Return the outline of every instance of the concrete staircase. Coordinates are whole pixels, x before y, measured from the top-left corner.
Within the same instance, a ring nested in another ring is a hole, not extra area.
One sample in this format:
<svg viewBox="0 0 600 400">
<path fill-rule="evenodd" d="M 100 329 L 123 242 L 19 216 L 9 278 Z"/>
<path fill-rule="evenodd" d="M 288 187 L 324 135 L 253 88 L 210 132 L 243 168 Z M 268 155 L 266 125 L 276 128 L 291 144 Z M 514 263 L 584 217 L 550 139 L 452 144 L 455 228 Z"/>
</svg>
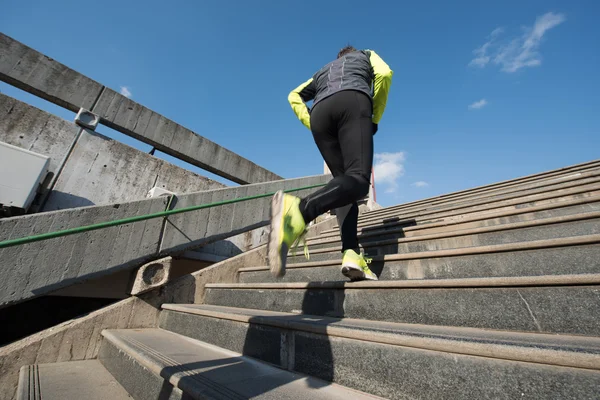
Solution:
<svg viewBox="0 0 600 400">
<path fill-rule="evenodd" d="M 240 398 L 281 399 L 355 399 L 380 397 L 394 399 L 597 399 L 600 392 L 600 160 L 568 168 L 366 213 L 360 217 L 361 245 L 374 259 L 371 265 L 380 281 L 348 283 L 339 271 L 340 243 L 336 227 L 310 239 L 311 260 L 290 256 L 287 273 L 281 281 L 272 278 L 266 266 L 248 265 L 239 269 L 237 282 L 206 284 L 203 304 L 163 304 L 158 328 L 104 330 L 98 360 L 24 366 L 21 371 L 19 390 L 20 399 L 126 399 Z"/>
</svg>

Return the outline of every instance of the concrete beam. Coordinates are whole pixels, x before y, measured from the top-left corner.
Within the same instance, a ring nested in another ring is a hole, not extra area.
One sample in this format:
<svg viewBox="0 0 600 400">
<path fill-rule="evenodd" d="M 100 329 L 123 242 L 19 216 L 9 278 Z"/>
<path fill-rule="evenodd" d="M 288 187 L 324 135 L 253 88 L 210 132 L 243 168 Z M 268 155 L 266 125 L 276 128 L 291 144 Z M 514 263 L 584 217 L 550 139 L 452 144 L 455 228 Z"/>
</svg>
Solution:
<svg viewBox="0 0 600 400">
<path fill-rule="evenodd" d="M 267 197 L 249 201 L 226 205 L 179 214 L 168 217 L 161 247 L 161 254 L 181 254 L 189 249 L 198 247 L 246 231 L 267 225 L 270 217 L 270 207 L 271 197 Z M 178 196 L 174 209 L 189 207 L 198 204 L 205 204 L 273 192 L 282 189 L 286 190 L 328 182 L 331 177 L 329 174 L 303 178 L 277 181 L 266 183 L 247 185 L 233 188 L 217 189 L 186 195 Z M 311 189 L 292 193 L 301 197 L 317 189 Z"/>
<path fill-rule="evenodd" d="M 156 256 L 160 241 L 160 234 L 163 228 L 163 219 L 154 219 L 144 221 L 7 248 L 0 249 L 0 308 L 60 289 L 74 284 L 136 266 Z M 0 241 L 9 239 L 50 232 L 124 218 L 131 216 L 165 211 L 168 198 L 157 198 L 140 201 L 104 206 L 85 207 L 4 219 L 0 219 Z"/>
<path fill-rule="evenodd" d="M 0 32 L 0 79 L 10 84 L 75 112 L 82 108 L 89 110 L 100 116 L 100 122 L 105 125 L 153 146 L 159 150 L 211 172 L 241 184 L 274 181 L 282 178 L 277 175 L 143 106 L 19 42 L 5 35 Z"/>
<path fill-rule="evenodd" d="M 165 223 L 163 217 L 19 246 L 0 249 L 0 308 L 57 290 L 74 284 L 136 266 L 161 256 L 172 255 L 267 225 L 270 197 L 249 201 L 170 216 Z M 77 227 L 134 216 L 164 211 L 168 201 L 167 197 L 157 198 L 112 205 L 86 207 L 0 219 L 0 241 Z M 278 181 L 231 188 L 213 190 L 178 196 L 175 208 L 211 203 L 219 200 L 240 198 L 248 194 L 262 194 L 284 189 L 303 187 L 327 182 L 331 176 L 320 175 L 312 177 Z M 315 190 L 311 189 L 295 193 L 302 195 Z"/>
</svg>

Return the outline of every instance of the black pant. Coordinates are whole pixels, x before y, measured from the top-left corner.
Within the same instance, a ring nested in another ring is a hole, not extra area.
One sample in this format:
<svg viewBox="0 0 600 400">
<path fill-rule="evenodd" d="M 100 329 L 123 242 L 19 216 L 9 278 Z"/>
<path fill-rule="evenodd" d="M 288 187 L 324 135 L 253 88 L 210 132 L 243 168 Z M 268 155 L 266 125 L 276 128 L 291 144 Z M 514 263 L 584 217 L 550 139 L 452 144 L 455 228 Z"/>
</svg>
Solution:
<svg viewBox="0 0 600 400">
<path fill-rule="evenodd" d="M 334 178 L 324 187 L 303 199 L 300 205 L 306 224 L 325 212 L 336 209 L 342 237 L 342 251 L 349 249 L 358 250 L 357 228 L 358 212 L 357 201 L 369 193 L 370 181 L 373 159 L 373 141 L 374 127 L 372 121 L 372 104 L 369 97 L 361 92 L 349 90 L 336 93 L 315 105 L 311 112 L 311 128 L 315 142 L 319 149 Z"/>
</svg>

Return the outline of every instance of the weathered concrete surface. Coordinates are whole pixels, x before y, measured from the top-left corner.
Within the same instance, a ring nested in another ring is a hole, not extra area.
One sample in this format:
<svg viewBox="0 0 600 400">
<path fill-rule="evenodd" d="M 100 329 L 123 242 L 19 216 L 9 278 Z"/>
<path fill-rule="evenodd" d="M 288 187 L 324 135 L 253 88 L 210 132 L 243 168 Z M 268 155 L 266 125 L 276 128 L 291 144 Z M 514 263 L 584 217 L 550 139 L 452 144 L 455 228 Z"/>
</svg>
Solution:
<svg viewBox="0 0 600 400">
<path fill-rule="evenodd" d="M 153 146 L 159 150 L 240 184 L 273 181 L 281 177 L 141 105 L 19 42 L 5 35 L 0 32 L 0 79 L 10 84 L 75 112 L 82 108 L 89 110 L 100 116 L 101 123 Z"/>
<path fill-rule="evenodd" d="M 133 330 L 108 330 L 104 332 L 105 339 L 98 358 L 128 392 L 138 399 L 198 399 L 233 400 L 255 399 L 260 400 L 296 400 L 300 399 L 329 400 L 344 400 L 348 399 L 365 400 L 374 400 L 372 396 L 310 377 L 292 373 L 242 356 L 238 353 L 216 348 L 207 344 L 188 339 L 174 333 L 157 329 Z"/>
<path fill-rule="evenodd" d="M 455 334 L 452 328 L 438 336 L 420 324 L 409 328 L 416 331 L 421 327 L 424 331 L 415 334 L 414 346 L 373 343 L 373 336 L 379 332 L 381 324 L 358 321 L 347 322 L 343 320 L 296 315 L 275 316 L 263 311 L 241 310 L 240 314 L 250 316 L 247 322 L 166 310 L 161 314 L 159 327 L 289 369 L 389 398 L 481 398 L 521 398 L 523 393 L 534 398 L 584 398 L 593 394 L 600 383 L 600 371 L 563 367 L 526 362 L 531 350 L 541 348 L 568 352 L 574 349 L 571 358 L 587 351 L 597 355 L 597 347 L 593 346 L 563 346 L 552 336 L 529 338 L 530 342 L 514 340 L 508 332 L 500 339 L 465 331 Z M 419 348 L 419 339 L 442 338 L 450 338 L 449 350 L 441 351 Z M 485 342 L 487 353 L 493 353 L 493 357 L 460 354 L 460 349 Z M 355 337 L 324 336 L 338 326 L 350 327 Z M 403 326 L 396 326 L 384 331 L 387 339 L 404 335 Z M 505 358 L 507 349 L 522 358 L 517 361 Z M 299 325 L 308 331 L 297 331 Z M 359 374 L 363 379 L 354 379 Z"/>
<path fill-rule="evenodd" d="M 91 110 L 103 87 L 102 85 L 61 64 L 29 47 L 5 35 L 0 32 L 0 79 L 12 85 L 45 99 L 74 112 L 78 111 L 80 107 Z"/>
<path fill-rule="evenodd" d="M 401 204 L 376 210 L 368 213 L 375 215 L 393 210 L 399 211 L 418 206 L 422 209 L 436 205 L 448 204 L 461 199 L 473 198 L 486 196 L 490 193 L 494 193 L 500 191 L 511 191 L 515 188 L 534 181 L 559 181 L 574 174 L 598 168 L 600 165 L 600 159 L 591 161 L 562 168 L 546 172 L 539 173 L 492 184 L 463 190 L 429 198 Z"/>
<path fill-rule="evenodd" d="M 73 124 L 0 93 L 0 141 L 50 157 L 49 174 L 42 184 L 40 192 L 45 193 L 49 188 L 64 163 L 70 149 L 77 139 L 80 129 Z M 35 199 L 31 210 L 36 210 L 39 206 L 39 199 Z"/>
<path fill-rule="evenodd" d="M 19 389 L 23 400 L 62 400 L 75 399 L 98 400 L 129 400 L 133 399 L 98 360 L 88 360 L 50 364 L 32 365 L 22 369 Z"/>
<path fill-rule="evenodd" d="M 418 257 L 408 260 L 384 261 L 375 257 L 370 265 L 370 269 L 378 276 L 379 280 L 432 279 L 451 279 L 485 277 L 529 276 L 578 274 L 595 273 L 600 270 L 600 243 L 591 245 L 560 247 L 530 250 L 456 256 Z M 326 259 L 329 265 L 299 268 L 304 263 L 289 264 L 286 274 L 283 278 L 275 279 L 268 270 L 240 272 L 240 283 L 281 282 L 311 282 L 347 280 L 341 273 L 340 269 L 342 257 L 341 252 L 311 256 L 310 262 L 317 262 L 321 259 Z"/>
<path fill-rule="evenodd" d="M 101 330 L 107 329 L 157 327 L 161 304 L 166 303 L 198 303 L 203 301 L 205 291 L 204 287 L 207 283 L 222 282 L 234 282 L 238 269 L 251 265 L 258 265 L 266 260 L 266 246 L 261 247 L 184 276 L 168 283 L 159 290 L 154 290 L 136 297 L 131 297 L 77 319 L 72 320 L 33 335 L 21 340 L 0 348 L 0 399 L 15 399 L 19 370 L 22 366 L 35 363 L 51 363 L 61 361 L 91 359 L 96 358 L 101 341 Z M 309 236 L 313 230 L 318 232 L 329 227 L 333 220 L 328 220 L 310 227 Z M 173 269 L 179 269 L 179 263 L 190 264 L 190 261 L 174 260 Z"/>
<path fill-rule="evenodd" d="M 144 221 L 6 248 L 0 250 L 0 273 L 3 278 L 0 282 L 0 307 L 50 292 L 72 284 L 137 265 L 156 255 L 163 223 L 163 219 L 152 219 Z M 4 240 L 83 226 L 127 217 L 164 211 L 168 200 L 166 197 L 106 206 L 88 207 L 15 217 L 0 220 L 0 240 Z"/>
<path fill-rule="evenodd" d="M 74 143 L 80 128 L 62 119 L 0 93 L 0 141 L 50 157 L 49 172 L 55 173 L 66 157 L 69 147 Z"/>
<path fill-rule="evenodd" d="M 250 306 L 255 309 L 337 317 L 433 325 L 471 327 L 476 328 L 596 336 L 600 336 L 600 299 L 597 286 L 555 286 L 460 288 L 352 289 L 246 289 L 206 288 L 205 303 L 213 305 L 244 308 Z"/>
<path fill-rule="evenodd" d="M 252 228 L 256 228 L 267 225 L 269 219 L 271 196 L 247 201 L 173 215 L 168 217 L 164 236 L 160 252 L 172 254 L 221 239 L 226 235 L 230 236 Z M 174 209 L 178 209 L 200 204 L 206 204 L 246 197 L 267 193 L 271 193 L 281 189 L 285 190 L 325 183 L 330 180 L 330 175 L 319 175 L 312 177 L 275 181 L 267 183 L 247 185 L 234 188 L 219 189 L 206 191 L 200 193 L 180 196 Z M 292 193 L 296 195 L 303 196 L 317 189 L 311 189 Z"/>
<path fill-rule="evenodd" d="M 165 257 L 165 258 L 153 261 L 142 266 L 137 270 L 134 278 L 130 292 L 131 295 L 138 295 L 146 292 L 158 287 L 162 286 L 169 281 L 172 262 L 172 257 Z"/>
<path fill-rule="evenodd" d="M 100 205 L 144 199 L 151 187 L 158 186 L 179 194 L 189 193 L 225 187 L 223 184 L 201 176 L 89 130 L 84 130 L 67 161 L 42 211 L 48 211 L 78 207 L 95 204 Z"/>
</svg>

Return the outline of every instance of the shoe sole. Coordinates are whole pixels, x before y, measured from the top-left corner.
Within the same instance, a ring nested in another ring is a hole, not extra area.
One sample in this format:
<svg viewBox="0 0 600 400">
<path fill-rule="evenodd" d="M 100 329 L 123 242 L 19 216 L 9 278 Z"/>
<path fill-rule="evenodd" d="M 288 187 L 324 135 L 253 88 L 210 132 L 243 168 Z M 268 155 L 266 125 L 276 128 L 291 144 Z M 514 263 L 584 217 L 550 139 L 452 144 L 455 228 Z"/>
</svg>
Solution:
<svg viewBox="0 0 600 400">
<path fill-rule="evenodd" d="M 282 242 L 282 238 L 280 238 L 282 217 L 284 210 L 284 195 L 283 191 L 277 191 L 273 197 L 271 204 L 271 216 L 270 229 L 268 239 L 268 246 L 267 253 L 271 274 L 276 278 L 280 278 L 284 276 L 288 251 L 288 246 Z M 282 243 L 280 250 L 277 249 L 279 243 Z"/>
<path fill-rule="evenodd" d="M 354 267 L 346 266 L 342 266 L 342 274 L 348 278 L 352 281 L 372 280 L 374 281 L 379 279 L 371 277 L 366 276 L 364 272 L 360 269 L 358 269 Z"/>
</svg>

